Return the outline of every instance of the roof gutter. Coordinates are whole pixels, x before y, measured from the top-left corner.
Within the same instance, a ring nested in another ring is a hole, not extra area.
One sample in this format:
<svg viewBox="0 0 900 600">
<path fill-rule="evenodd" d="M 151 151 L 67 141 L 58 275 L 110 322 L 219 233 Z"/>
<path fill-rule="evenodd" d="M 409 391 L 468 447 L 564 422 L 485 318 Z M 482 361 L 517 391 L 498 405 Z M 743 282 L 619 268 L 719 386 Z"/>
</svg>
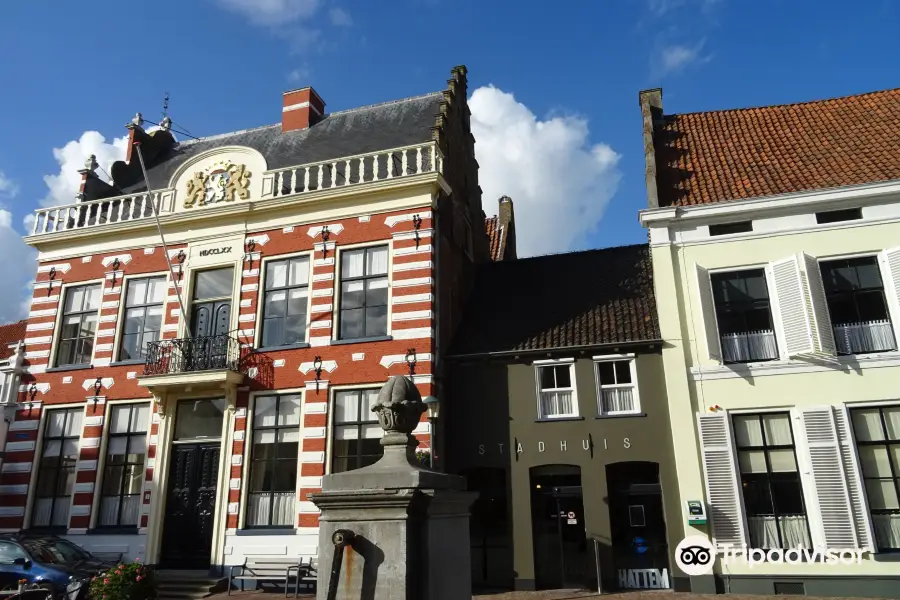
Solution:
<svg viewBox="0 0 900 600">
<path fill-rule="evenodd" d="M 663 343 L 663 339 L 639 340 L 638 341 L 572 346 L 526 350 L 503 351 L 450 355 L 444 357 L 445 360 L 454 361 L 459 361 L 471 359 L 512 358 L 522 356 L 545 355 L 578 352 L 585 352 L 589 350 L 606 350 L 613 349 L 647 347 Z"/>
</svg>

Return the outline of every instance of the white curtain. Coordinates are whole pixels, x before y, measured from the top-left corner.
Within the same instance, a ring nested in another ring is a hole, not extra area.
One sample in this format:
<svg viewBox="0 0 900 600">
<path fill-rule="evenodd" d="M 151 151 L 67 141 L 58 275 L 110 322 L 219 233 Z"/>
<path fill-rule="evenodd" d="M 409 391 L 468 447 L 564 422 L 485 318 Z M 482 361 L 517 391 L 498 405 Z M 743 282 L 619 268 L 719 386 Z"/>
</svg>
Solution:
<svg viewBox="0 0 900 600">
<path fill-rule="evenodd" d="M 296 507 L 294 499 L 295 492 L 263 492 L 249 494 L 248 516 L 249 526 L 275 526 L 279 525 L 288 526 L 294 526 Z M 271 510 L 271 522 L 268 521 Z"/>
<path fill-rule="evenodd" d="M 361 250 L 357 251 L 349 251 L 342 253 L 341 259 L 342 265 L 342 277 L 361 277 L 365 275 L 364 266 L 364 262 L 365 252 Z"/>
<path fill-rule="evenodd" d="M 386 246 L 369 250 L 367 254 L 368 258 L 367 275 L 387 274 L 388 268 L 388 249 Z"/>
<path fill-rule="evenodd" d="M 886 320 L 841 324 L 834 327 L 834 336 L 838 351 L 843 354 L 851 354 L 895 350 L 896 345 L 890 321 Z"/>
<path fill-rule="evenodd" d="M 737 334 L 726 334 L 721 337 L 723 354 L 725 362 L 745 362 L 757 360 L 767 360 L 779 358 L 774 332 L 770 330 L 764 330 Z"/>
<path fill-rule="evenodd" d="M 634 403 L 633 388 L 609 388 L 607 389 L 601 389 L 602 403 L 602 413 L 629 412 L 635 409 Z"/>
<path fill-rule="evenodd" d="M 542 416 L 547 417 L 573 414 L 572 405 L 572 391 L 541 391 Z"/>
<path fill-rule="evenodd" d="M 53 498 L 38 498 L 35 503 L 32 526 L 37 527 L 55 526 L 68 527 L 68 519 L 70 499 L 67 495 L 62 497 L 57 497 L 55 503 Z"/>
<path fill-rule="evenodd" d="M 101 502 L 99 523 L 104 526 L 109 525 L 113 526 L 120 525 L 124 526 L 131 525 L 137 525 L 139 521 L 140 499 L 141 495 L 133 495 L 122 498 L 122 507 L 121 520 L 119 520 L 119 510 L 120 498 L 117 496 L 103 498 Z"/>
<path fill-rule="evenodd" d="M 801 546 L 808 548 L 812 547 L 811 541 L 808 532 L 807 520 L 805 516 L 764 516 L 748 517 L 748 523 L 751 546 L 755 548 L 770 549 L 780 548 L 785 549 L 795 548 Z M 781 532 L 781 543 L 778 534 L 779 525 Z"/>
<path fill-rule="evenodd" d="M 900 548 L 900 514 L 887 514 L 885 515 L 872 515 L 872 523 L 874 530 L 877 548 Z"/>
</svg>

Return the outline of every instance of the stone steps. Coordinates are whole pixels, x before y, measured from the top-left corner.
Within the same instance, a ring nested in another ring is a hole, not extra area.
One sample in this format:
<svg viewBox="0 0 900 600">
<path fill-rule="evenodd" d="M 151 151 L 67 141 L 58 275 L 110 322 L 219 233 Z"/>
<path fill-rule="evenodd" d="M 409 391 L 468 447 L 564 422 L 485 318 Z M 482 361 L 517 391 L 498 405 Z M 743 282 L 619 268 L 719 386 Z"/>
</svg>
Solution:
<svg viewBox="0 0 900 600">
<path fill-rule="evenodd" d="M 207 571 L 183 571 L 164 570 L 157 571 L 158 591 L 158 600 L 199 600 L 221 591 L 225 591 L 227 584 L 227 579 L 223 578 L 210 577 Z"/>
</svg>

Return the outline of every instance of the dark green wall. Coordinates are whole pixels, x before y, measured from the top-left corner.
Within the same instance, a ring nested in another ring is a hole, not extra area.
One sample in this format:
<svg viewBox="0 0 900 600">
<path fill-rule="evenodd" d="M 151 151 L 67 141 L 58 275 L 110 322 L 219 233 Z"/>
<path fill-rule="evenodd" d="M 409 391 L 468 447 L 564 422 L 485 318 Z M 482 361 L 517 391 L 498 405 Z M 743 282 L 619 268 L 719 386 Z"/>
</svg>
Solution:
<svg viewBox="0 0 900 600">
<path fill-rule="evenodd" d="M 569 464 L 581 467 L 587 534 L 610 544 L 610 525 L 607 504 L 606 465 L 626 461 L 646 461 L 659 463 L 670 556 L 670 578 L 673 574 L 673 551 L 683 534 L 661 358 L 658 354 L 640 354 L 637 359 L 638 392 L 643 416 L 597 418 L 597 392 L 593 363 L 590 356 L 576 360 L 576 392 L 580 418 L 573 420 L 538 421 L 535 369 L 531 363 L 485 363 L 455 366 L 449 383 L 451 414 L 448 414 L 446 460 L 451 473 L 478 466 L 495 466 L 509 469 L 511 529 L 514 533 L 513 569 L 518 586 L 527 587 L 534 578 L 529 468 L 542 465 Z M 614 580 L 608 547 L 600 552 L 604 565 L 603 580 Z M 593 450 L 583 449 L 586 442 Z"/>
</svg>

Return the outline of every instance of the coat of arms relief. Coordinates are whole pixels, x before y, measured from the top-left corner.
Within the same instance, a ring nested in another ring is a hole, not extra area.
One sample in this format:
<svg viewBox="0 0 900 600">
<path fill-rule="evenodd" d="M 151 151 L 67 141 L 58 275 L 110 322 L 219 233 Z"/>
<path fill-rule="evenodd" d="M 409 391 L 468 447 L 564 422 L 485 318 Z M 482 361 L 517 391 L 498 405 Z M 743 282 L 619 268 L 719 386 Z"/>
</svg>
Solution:
<svg viewBox="0 0 900 600">
<path fill-rule="evenodd" d="M 184 208 L 189 208 L 222 202 L 232 202 L 236 198 L 249 199 L 249 181 L 252 173 L 243 165 L 236 165 L 228 161 L 217 163 L 202 172 L 195 172 L 187 184 L 187 194 L 184 204 Z"/>
</svg>

